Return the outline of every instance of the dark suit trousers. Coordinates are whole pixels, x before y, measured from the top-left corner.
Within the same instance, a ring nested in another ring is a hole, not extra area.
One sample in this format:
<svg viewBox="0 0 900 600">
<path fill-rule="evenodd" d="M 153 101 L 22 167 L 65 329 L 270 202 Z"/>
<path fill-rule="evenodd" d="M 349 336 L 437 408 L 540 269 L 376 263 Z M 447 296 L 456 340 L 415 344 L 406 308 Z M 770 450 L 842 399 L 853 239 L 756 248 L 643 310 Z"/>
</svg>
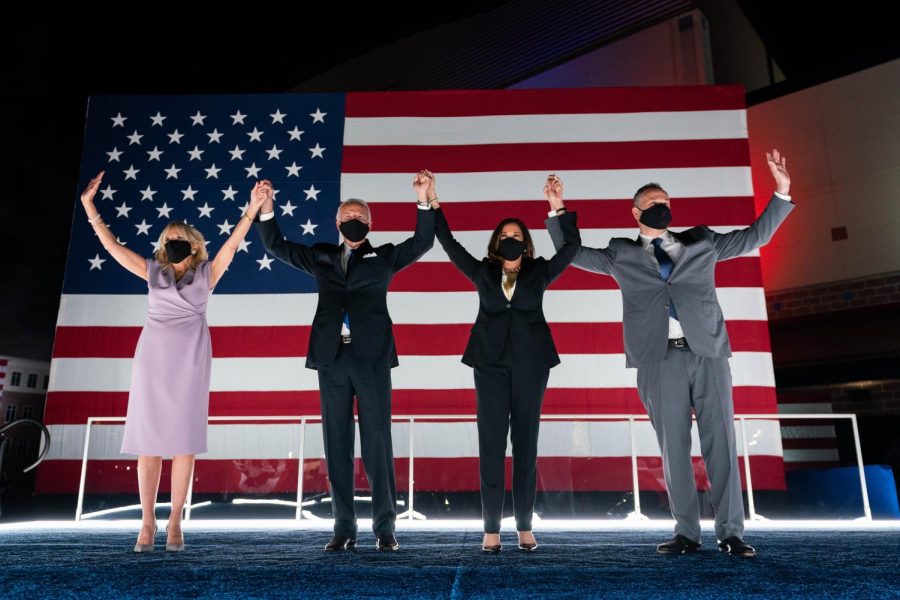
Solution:
<svg viewBox="0 0 900 600">
<path fill-rule="evenodd" d="M 393 533 L 396 516 L 396 490 L 391 431 L 391 367 L 387 359 L 375 364 L 360 361 L 355 355 L 350 344 L 341 344 L 335 362 L 318 367 L 326 464 L 331 487 L 335 534 L 356 538 L 357 529 L 354 501 L 354 468 L 355 440 L 353 406 L 356 396 L 362 459 L 372 493 L 372 509 L 373 529 L 376 534 Z"/>
<path fill-rule="evenodd" d="M 508 434 L 511 430 L 513 473 L 513 505 L 517 531 L 531 531 L 535 499 L 537 446 L 542 402 L 549 375 L 549 367 L 525 366 L 515 361 L 507 342 L 507 348 L 498 364 L 475 364 L 474 378 L 477 395 L 477 425 L 478 429 L 480 482 L 484 528 L 485 533 L 499 533 L 503 510 L 505 491 L 505 459 Z"/>
</svg>

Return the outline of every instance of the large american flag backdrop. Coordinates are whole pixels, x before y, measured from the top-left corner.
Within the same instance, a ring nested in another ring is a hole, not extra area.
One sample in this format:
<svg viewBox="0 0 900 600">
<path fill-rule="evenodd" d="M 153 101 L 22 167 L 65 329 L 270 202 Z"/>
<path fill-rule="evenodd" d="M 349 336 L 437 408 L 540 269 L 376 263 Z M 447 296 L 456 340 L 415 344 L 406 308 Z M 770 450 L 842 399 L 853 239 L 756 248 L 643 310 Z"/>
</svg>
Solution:
<svg viewBox="0 0 900 600">
<path fill-rule="evenodd" d="M 533 229 L 538 254 L 549 256 L 554 251 L 543 224 L 548 206 L 541 193 L 545 176 L 552 171 L 564 178 L 567 206 L 577 211 L 584 245 L 604 246 L 612 236 L 637 236 L 630 210 L 633 191 L 650 180 L 662 183 L 673 198 L 674 230 L 702 223 L 722 232 L 749 225 L 755 217 L 743 89 L 716 87 L 571 89 L 151 97 L 95 97 L 90 99 L 79 188 L 101 169 L 107 170 L 95 204 L 121 242 L 148 257 L 165 223 L 183 219 L 202 230 L 213 256 L 240 218 L 255 179 L 270 178 L 276 187 L 276 215 L 286 238 L 303 243 L 338 241 L 333 219 L 340 199 L 361 197 L 373 205 L 373 243 L 398 242 L 410 235 L 416 219 L 412 175 L 423 167 L 436 172 L 438 194 L 457 238 L 476 256 L 484 256 L 490 230 L 505 216 L 519 216 Z M 146 314 L 146 283 L 117 266 L 94 236 L 75 194 L 76 207 L 52 361 L 46 419 L 53 436 L 52 450 L 37 475 L 40 493 L 77 491 L 87 417 L 126 415 L 132 355 Z M 252 230 L 211 298 L 207 311 L 214 352 L 209 413 L 214 416 L 320 415 L 316 372 L 303 367 L 317 297 L 313 280 L 269 256 Z M 388 297 L 401 364 L 393 373 L 394 415 L 475 415 L 473 372 L 459 361 L 478 307 L 477 294 L 437 244 L 422 260 L 395 276 Z M 543 306 L 563 362 L 552 370 L 543 410 L 544 414 L 644 414 L 636 392 L 635 371 L 624 367 L 620 292 L 612 278 L 569 268 L 547 292 Z M 208 454 L 198 457 L 194 492 L 288 493 L 296 490 L 299 425 L 288 422 L 247 423 L 238 420 L 211 424 Z M 718 293 L 733 345 L 734 402 L 737 413 L 777 413 L 773 372 L 758 252 L 718 264 Z M 541 427 L 538 487 L 547 490 L 631 490 L 631 447 L 626 420 L 602 422 L 546 421 Z M 415 490 L 478 490 L 476 431 L 473 422 L 422 420 L 414 424 Z M 122 424 L 93 426 L 86 492 L 136 492 L 133 457 L 119 454 Z M 754 487 L 784 488 L 783 454 L 777 421 L 748 421 Z M 636 422 L 640 489 L 664 490 L 657 442 L 647 421 Z M 305 490 L 326 490 L 320 425 L 313 423 L 305 429 Z M 409 465 L 409 425 L 398 422 L 394 430 L 397 477 L 403 492 Z M 695 439 L 698 484 L 707 485 Z"/>
</svg>

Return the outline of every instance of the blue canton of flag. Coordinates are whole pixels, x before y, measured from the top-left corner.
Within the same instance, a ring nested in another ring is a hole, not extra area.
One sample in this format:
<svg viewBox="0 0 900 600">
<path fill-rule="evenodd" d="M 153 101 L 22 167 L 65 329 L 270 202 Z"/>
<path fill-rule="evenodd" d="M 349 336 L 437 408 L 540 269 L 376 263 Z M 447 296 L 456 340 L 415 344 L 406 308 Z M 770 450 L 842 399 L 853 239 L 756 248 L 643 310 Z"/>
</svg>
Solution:
<svg viewBox="0 0 900 600">
<path fill-rule="evenodd" d="M 271 179 L 276 190 L 275 211 L 285 237 L 306 244 L 338 241 L 333 219 L 339 202 L 344 113 L 344 94 L 280 94 L 276 95 L 145 97 L 91 97 L 64 286 L 64 294 L 145 293 L 146 283 L 129 275 L 106 253 L 87 221 L 77 196 L 100 169 L 106 172 L 94 203 L 118 241 L 143 256 L 150 257 L 166 224 L 174 220 L 185 221 L 203 232 L 210 258 L 219 250 L 246 209 L 250 190 L 257 179 Z M 300 276 L 268 254 L 252 228 L 216 289 L 217 293 L 290 293 L 315 291 L 314 279 Z"/>
</svg>

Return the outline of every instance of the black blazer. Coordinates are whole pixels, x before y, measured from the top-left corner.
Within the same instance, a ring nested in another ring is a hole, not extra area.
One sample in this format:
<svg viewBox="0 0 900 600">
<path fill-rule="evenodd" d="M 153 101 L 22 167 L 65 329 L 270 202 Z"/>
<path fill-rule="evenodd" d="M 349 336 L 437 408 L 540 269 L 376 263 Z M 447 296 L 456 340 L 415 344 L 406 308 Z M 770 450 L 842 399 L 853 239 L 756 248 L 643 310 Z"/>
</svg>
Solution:
<svg viewBox="0 0 900 600">
<path fill-rule="evenodd" d="M 387 290 L 393 275 L 416 261 L 432 247 L 434 242 L 434 211 L 414 208 L 417 214 L 417 223 L 414 235 L 398 245 L 388 243 L 374 248 L 367 239 L 357 251 L 348 276 L 345 276 L 341 263 L 342 246 L 322 242 L 309 246 L 285 240 L 274 218 L 257 222 L 257 228 L 266 250 L 283 262 L 315 277 L 318 290 L 318 304 L 312 324 L 306 363 L 306 367 L 313 369 L 334 361 L 338 350 L 341 327 L 345 308 L 349 315 L 353 340 L 352 348 L 357 357 L 372 364 L 388 357 L 392 367 L 399 365 L 386 300 Z"/>
<path fill-rule="evenodd" d="M 517 361 L 552 367 L 560 363 L 550 331 L 542 310 L 542 299 L 545 290 L 564 270 L 574 258 L 581 244 L 574 211 L 558 216 L 564 235 L 564 244 L 549 261 L 539 256 L 533 260 L 523 259 L 512 299 L 508 301 L 501 288 L 501 266 L 486 257 L 479 261 L 454 239 L 442 210 L 436 211 L 436 233 L 439 241 L 456 267 L 475 284 L 479 294 L 479 311 L 461 362 L 468 365 L 496 363 L 500 359 L 508 339 L 512 343 Z"/>
</svg>

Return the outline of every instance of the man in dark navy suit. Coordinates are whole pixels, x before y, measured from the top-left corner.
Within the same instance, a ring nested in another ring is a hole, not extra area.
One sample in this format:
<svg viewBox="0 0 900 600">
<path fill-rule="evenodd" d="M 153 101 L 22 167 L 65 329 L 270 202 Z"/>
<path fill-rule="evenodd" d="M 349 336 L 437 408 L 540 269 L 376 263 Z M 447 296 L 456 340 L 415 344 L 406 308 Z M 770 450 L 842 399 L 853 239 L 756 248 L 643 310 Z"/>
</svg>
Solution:
<svg viewBox="0 0 900 600">
<path fill-rule="evenodd" d="M 435 198 L 433 181 L 424 170 L 416 175 L 413 185 L 419 198 L 415 234 L 397 245 L 389 243 L 374 248 L 367 239 L 372 223 L 371 210 L 363 200 L 349 199 L 340 204 L 335 223 L 343 241 L 339 244 L 319 243 L 309 246 L 285 240 L 275 220 L 271 182 L 264 180 L 261 189 L 268 196 L 260 212 L 257 229 L 266 249 L 278 259 L 314 277 L 318 286 L 319 300 L 311 330 L 306 367 L 318 371 L 327 472 L 331 485 L 335 535 L 324 549 L 328 551 L 356 548 L 357 526 L 354 505 L 354 429 L 353 400 L 357 400 L 362 459 L 372 492 L 372 524 L 378 550 L 395 550 L 399 547 L 394 534 L 396 515 L 396 490 L 391 435 L 391 368 L 399 365 L 387 305 L 387 289 L 394 274 L 415 262 L 433 246 L 435 221 L 429 202 Z"/>
</svg>

